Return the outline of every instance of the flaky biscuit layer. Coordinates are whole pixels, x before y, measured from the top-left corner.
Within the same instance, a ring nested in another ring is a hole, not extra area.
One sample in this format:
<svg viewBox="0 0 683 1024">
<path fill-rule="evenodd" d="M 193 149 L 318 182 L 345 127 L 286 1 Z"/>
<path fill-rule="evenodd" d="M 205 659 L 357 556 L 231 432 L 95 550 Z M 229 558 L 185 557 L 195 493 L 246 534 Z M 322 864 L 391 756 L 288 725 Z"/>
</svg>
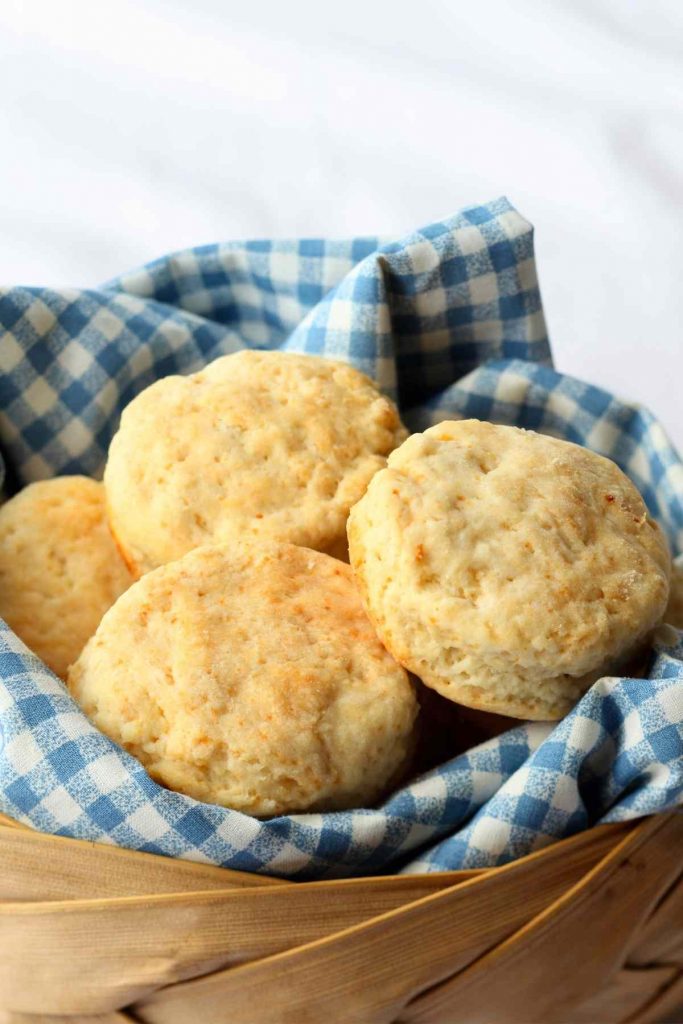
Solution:
<svg viewBox="0 0 683 1024">
<path fill-rule="evenodd" d="M 312 356 L 246 350 L 216 360 L 197 374 L 163 378 L 137 396 L 123 412 L 120 428 L 111 445 L 104 479 L 112 528 L 126 561 L 138 575 L 204 544 L 231 542 L 246 536 L 300 544 L 322 551 L 335 551 L 344 544 L 348 510 L 361 496 L 374 473 L 385 465 L 387 455 L 407 436 L 394 405 L 377 391 L 369 378 L 347 365 Z"/>
<path fill-rule="evenodd" d="M 64 677 L 69 664 L 75 660 L 96 629 L 104 613 L 133 580 L 120 557 L 107 525 L 103 486 L 99 483 L 81 476 L 66 476 L 30 484 L 0 508 L 0 615 L 31 649 L 57 674 Z"/>
<path fill-rule="evenodd" d="M 412 751 L 417 702 L 408 676 L 380 644 L 364 611 L 349 566 L 323 554 L 292 545 L 252 544 L 201 548 L 142 577 L 108 613 L 67 678 L 71 692 L 97 727 L 137 757 L 160 783 L 185 794 L 261 817 L 296 811 L 336 809 L 372 805 L 401 770 Z"/>
<path fill-rule="evenodd" d="M 389 457 L 387 468 L 378 473 L 350 515 L 348 530 L 351 561 L 377 632 L 394 656 L 428 685 L 461 704 L 522 718 L 555 719 L 565 714 L 596 677 L 617 670 L 642 644 L 662 616 L 667 601 L 670 558 L 664 535 L 649 515 L 636 488 L 613 462 L 577 445 L 520 429 L 470 420 L 443 423 L 411 437 Z"/>
</svg>

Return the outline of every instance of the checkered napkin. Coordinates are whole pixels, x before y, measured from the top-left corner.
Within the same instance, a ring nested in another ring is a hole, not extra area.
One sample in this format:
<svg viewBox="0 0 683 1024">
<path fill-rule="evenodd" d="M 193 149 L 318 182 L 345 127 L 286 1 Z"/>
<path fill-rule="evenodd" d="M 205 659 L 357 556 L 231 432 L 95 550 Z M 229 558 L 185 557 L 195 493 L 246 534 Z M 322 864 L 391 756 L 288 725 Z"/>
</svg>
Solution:
<svg viewBox="0 0 683 1024">
<path fill-rule="evenodd" d="M 531 226 L 503 199 L 470 209 L 388 245 L 377 240 L 254 242 L 206 246 L 169 256 L 95 290 L 8 289 L 0 293 L 0 445 L 6 464 L 8 492 L 34 479 L 65 473 L 99 474 L 121 410 L 135 394 L 162 375 L 195 370 L 211 359 L 246 346 L 304 351 L 347 360 L 375 377 L 383 389 L 397 399 L 408 425 L 418 429 L 447 417 L 475 417 L 526 426 L 576 441 L 614 458 L 637 484 L 677 550 L 683 549 L 683 466 L 656 421 L 645 411 L 553 370 L 536 277 Z M 380 807 L 341 813 L 282 816 L 265 822 L 168 791 L 156 784 L 138 762 L 93 728 L 59 682 L 0 621 L 0 809 L 40 830 L 184 858 L 302 879 L 393 871 L 428 871 L 500 864 L 593 824 L 653 813 L 677 805 L 683 792 L 683 635 L 665 626 L 657 641 L 647 679 L 601 679 L 562 723 L 521 725 L 407 784 Z"/>
</svg>

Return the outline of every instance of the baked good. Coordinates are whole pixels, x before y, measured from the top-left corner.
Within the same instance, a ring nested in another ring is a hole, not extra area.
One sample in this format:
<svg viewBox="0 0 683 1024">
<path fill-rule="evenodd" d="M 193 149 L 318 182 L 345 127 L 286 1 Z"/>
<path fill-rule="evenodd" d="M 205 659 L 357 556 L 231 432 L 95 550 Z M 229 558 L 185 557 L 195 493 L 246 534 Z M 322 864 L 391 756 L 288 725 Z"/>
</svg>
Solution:
<svg viewBox="0 0 683 1024">
<path fill-rule="evenodd" d="M 111 444 L 104 480 L 112 528 L 128 566 L 139 575 L 205 544 L 231 542 L 250 535 L 264 540 L 287 541 L 325 551 L 338 551 L 345 540 L 345 525 L 350 507 L 361 496 L 373 474 L 385 465 L 386 456 L 406 435 L 394 404 L 376 390 L 370 379 L 348 365 L 320 358 L 275 351 L 243 351 L 217 359 L 195 375 L 165 377 L 138 395 L 123 412 L 120 428 Z"/>
<path fill-rule="evenodd" d="M 103 487 L 100 483 L 82 476 L 65 476 L 30 484 L 0 508 L 0 615 L 19 636 L 57 675 L 64 677 L 69 664 L 76 659 L 87 640 L 95 631 L 104 613 L 130 584 L 132 579 L 116 548 L 107 525 Z"/>
<path fill-rule="evenodd" d="M 664 621 L 678 629 L 683 629 L 683 562 L 677 560 L 672 569 L 670 588 L 669 601 L 664 616 Z"/>
<path fill-rule="evenodd" d="M 417 702 L 407 674 L 381 646 L 364 611 L 348 565 L 320 553 L 290 544 L 251 543 L 201 548 L 142 577 L 109 611 L 67 677 L 69 689 L 96 726 L 135 756 L 161 784 L 196 798 L 262 817 L 298 811 L 347 808 L 372 804 L 402 770 L 412 749 Z"/>
<path fill-rule="evenodd" d="M 527 719 L 555 719 L 563 716 L 596 678 L 617 668 L 644 643 L 666 608 L 671 558 L 662 532 L 650 517 L 636 488 L 613 462 L 575 444 L 512 427 L 470 420 L 442 423 L 411 437 L 389 457 L 387 468 L 378 473 L 349 517 L 348 531 L 351 562 L 379 637 L 398 660 L 444 696 L 471 707 Z"/>
</svg>

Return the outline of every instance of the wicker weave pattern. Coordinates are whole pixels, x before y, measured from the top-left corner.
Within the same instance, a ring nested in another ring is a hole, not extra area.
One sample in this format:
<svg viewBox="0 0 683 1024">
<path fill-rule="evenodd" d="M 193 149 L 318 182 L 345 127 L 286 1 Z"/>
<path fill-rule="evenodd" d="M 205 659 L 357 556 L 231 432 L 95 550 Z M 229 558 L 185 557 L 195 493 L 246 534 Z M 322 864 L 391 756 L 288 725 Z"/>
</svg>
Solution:
<svg viewBox="0 0 683 1024">
<path fill-rule="evenodd" d="M 603 1022 L 638 1024 L 682 1020 L 675 1010 L 683 1001 L 683 814 L 675 813 L 625 825 L 599 827 L 496 870 L 297 884 L 33 833 L 4 818 L 0 828 L 0 1003 L 6 1012 L 2 1024 L 55 1020 L 54 1014 L 79 1022 L 167 1024 L 347 1024 L 595 1024 Z"/>
</svg>

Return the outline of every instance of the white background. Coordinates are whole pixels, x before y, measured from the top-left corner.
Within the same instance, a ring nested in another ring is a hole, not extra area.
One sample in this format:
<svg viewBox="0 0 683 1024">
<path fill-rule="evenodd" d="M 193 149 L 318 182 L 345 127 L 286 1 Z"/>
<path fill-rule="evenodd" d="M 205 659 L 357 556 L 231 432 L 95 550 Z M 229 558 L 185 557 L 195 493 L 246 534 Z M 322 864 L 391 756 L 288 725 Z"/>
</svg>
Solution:
<svg viewBox="0 0 683 1024">
<path fill-rule="evenodd" d="M 512 2 L 440 0 L 345 0 L 338 2 L 191 0 L 1 0 L 0 13 L 0 284 L 93 285 L 171 249 L 240 237 L 403 233 L 468 205 L 506 194 L 535 225 L 541 283 L 557 366 L 649 405 L 683 447 L 683 64 L 683 4 L 678 0 L 516 0 Z"/>
</svg>

